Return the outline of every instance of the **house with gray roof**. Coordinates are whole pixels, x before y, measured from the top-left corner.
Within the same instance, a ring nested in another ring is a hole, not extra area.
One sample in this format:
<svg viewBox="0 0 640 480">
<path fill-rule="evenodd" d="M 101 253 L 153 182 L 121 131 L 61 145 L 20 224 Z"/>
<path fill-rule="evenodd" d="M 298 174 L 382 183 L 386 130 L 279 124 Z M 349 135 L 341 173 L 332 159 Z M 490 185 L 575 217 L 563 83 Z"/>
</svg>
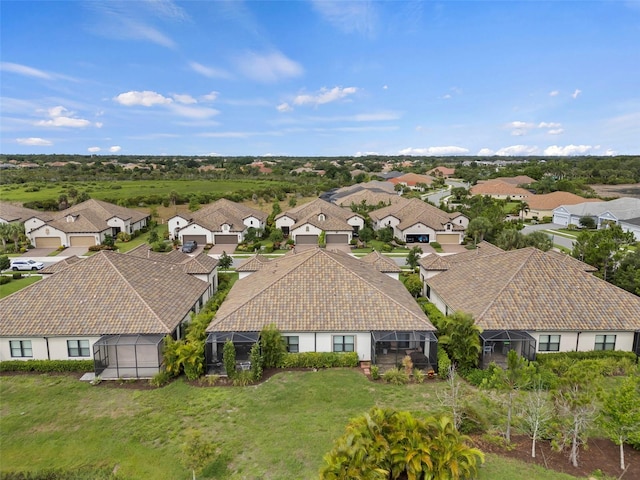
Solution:
<svg viewBox="0 0 640 480">
<path fill-rule="evenodd" d="M 22 223 L 25 227 L 25 233 L 28 233 L 49 221 L 53 218 L 53 214 L 50 212 L 39 211 L 12 204 L 7 202 L 0 202 L 0 223 Z"/>
<path fill-rule="evenodd" d="M 101 244 L 109 235 L 115 238 L 119 232 L 124 232 L 131 234 L 147 226 L 151 215 L 140 211 L 123 207 L 99 200 L 90 199 L 53 215 L 51 219 L 28 232 L 27 236 L 32 244 L 40 248 L 56 248 L 61 246 L 82 247 L 87 247 Z"/>
<path fill-rule="evenodd" d="M 207 363 L 210 369 L 220 365 L 224 343 L 229 340 L 235 343 L 238 359 L 248 359 L 250 348 L 258 339 L 260 331 L 269 324 L 275 324 L 285 338 L 289 352 L 357 352 L 360 360 L 378 363 L 393 355 L 392 362 L 401 360 L 407 353 L 419 353 L 424 363 L 437 368 L 435 328 L 402 283 L 379 271 L 375 266 L 344 253 L 315 248 L 292 254 L 267 262 L 257 271 L 235 283 L 207 329 L 208 334 L 206 351 Z"/>
<path fill-rule="evenodd" d="M 469 219 L 461 213 L 448 213 L 436 207 L 416 198 L 409 199 L 404 198 L 386 207 L 369 212 L 375 231 L 391 227 L 394 236 L 408 243 L 427 243 L 438 242 L 442 244 L 462 244 Z"/>
<path fill-rule="evenodd" d="M 178 214 L 168 220 L 170 239 L 177 239 L 182 243 L 189 241 L 195 241 L 200 245 L 208 244 L 217 245 L 229 245 L 229 252 L 234 251 L 238 243 L 242 242 L 249 228 L 259 230 L 264 229 L 268 215 L 264 212 L 226 199 L 221 199 L 189 214 Z"/>
<path fill-rule="evenodd" d="M 520 355 L 533 360 L 537 352 L 553 352 L 607 350 L 638 351 L 640 328 L 640 298 L 593 275 L 577 260 L 566 261 L 563 255 L 553 252 L 544 252 L 530 247 L 524 249 L 467 257 L 464 262 L 449 263 L 448 268 L 435 275 L 425 279 L 426 296 L 445 316 L 459 310 L 473 315 L 477 325 L 482 328 L 483 358 L 493 360 L 495 355 L 504 357 L 509 350 L 516 349 Z"/>
<path fill-rule="evenodd" d="M 344 209 L 319 198 L 308 203 L 300 205 L 281 213 L 275 217 L 275 227 L 281 229 L 284 235 L 293 239 L 296 245 L 318 245 L 321 237 L 324 233 L 327 248 L 339 246 L 347 247 L 352 239 L 354 234 L 364 227 L 364 218 L 348 209 Z"/>
<path fill-rule="evenodd" d="M 553 222 L 560 225 L 567 226 L 572 224 L 578 226 L 580 225 L 580 219 L 584 217 L 589 217 L 593 219 L 599 229 L 611 222 L 618 224 L 623 221 L 635 218 L 640 216 L 640 199 L 628 197 L 623 197 L 614 200 L 598 202 L 582 203 L 574 205 L 562 205 L 553 210 Z"/>
<path fill-rule="evenodd" d="M 162 365 L 162 349 L 164 337 L 181 338 L 192 314 L 199 312 L 209 298 L 211 285 L 179 269 L 175 264 L 108 251 L 102 251 L 0 300 L 2 319 L 0 323 L 0 360 L 94 360 L 95 374 L 105 378 L 149 378 L 158 373 Z"/>
</svg>

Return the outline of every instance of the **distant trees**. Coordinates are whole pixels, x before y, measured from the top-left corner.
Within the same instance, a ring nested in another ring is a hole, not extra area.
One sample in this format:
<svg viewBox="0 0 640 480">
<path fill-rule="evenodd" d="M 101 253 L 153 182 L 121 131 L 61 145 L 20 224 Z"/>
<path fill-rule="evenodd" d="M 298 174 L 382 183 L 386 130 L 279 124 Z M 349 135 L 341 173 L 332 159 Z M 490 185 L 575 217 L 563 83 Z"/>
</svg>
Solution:
<svg viewBox="0 0 640 480">
<path fill-rule="evenodd" d="M 598 269 L 597 275 L 607 281 L 611 281 L 615 270 L 619 262 L 621 262 L 625 255 L 624 247 L 636 243 L 632 233 L 623 231 L 619 225 L 610 225 L 606 228 L 603 228 L 593 232 L 582 232 L 578 234 L 572 252 L 572 256 Z"/>
</svg>

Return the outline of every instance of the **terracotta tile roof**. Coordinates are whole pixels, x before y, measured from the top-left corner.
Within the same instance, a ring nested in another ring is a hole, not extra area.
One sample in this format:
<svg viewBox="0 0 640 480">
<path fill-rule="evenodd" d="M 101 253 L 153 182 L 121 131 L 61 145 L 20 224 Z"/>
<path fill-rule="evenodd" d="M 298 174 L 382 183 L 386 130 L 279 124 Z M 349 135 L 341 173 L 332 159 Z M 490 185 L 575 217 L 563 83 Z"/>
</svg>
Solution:
<svg viewBox="0 0 640 480">
<path fill-rule="evenodd" d="M 221 224 L 230 224 L 232 232 L 239 232 L 243 231 L 247 228 L 243 221 L 252 215 L 264 223 L 268 216 L 265 212 L 225 199 L 221 199 L 208 205 L 192 214 L 189 220 L 193 223 L 203 226 L 212 231 L 221 231 Z"/>
<path fill-rule="evenodd" d="M 498 177 L 492 180 L 498 180 L 515 186 L 522 185 L 528 185 L 532 183 L 536 182 L 536 180 L 526 175 L 519 175 L 514 177 Z"/>
<path fill-rule="evenodd" d="M 0 300 L 2 319 L 0 326 L 0 336 L 30 336 L 130 334 L 167 334 L 173 332 L 209 287 L 208 283 L 186 274 L 176 265 L 139 258 L 114 252 L 103 251 L 55 274 L 45 280 L 36 283 Z"/>
<path fill-rule="evenodd" d="M 443 176 L 451 176 L 455 174 L 455 168 L 448 167 L 444 166 L 437 166 L 427 172 L 427 174 L 434 176 L 438 176 L 437 175 L 438 170 Z"/>
<path fill-rule="evenodd" d="M 530 208 L 544 210 L 552 210 L 562 205 L 572 205 L 585 202 L 597 202 L 601 200 L 597 199 L 587 199 L 571 193 L 558 191 L 552 193 L 536 195 L 531 195 L 527 198 L 527 202 Z"/>
<path fill-rule="evenodd" d="M 247 277 L 236 282 L 208 328 L 207 332 L 226 331 L 260 331 L 266 324 L 275 323 L 280 330 L 289 332 L 403 330 L 435 331 L 434 327 L 402 283 L 378 271 L 370 265 L 344 253 L 328 251 L 316 248 L 268 262 L 265 267 Z"/>
<path fill-rule="evenodd" d="M 36 217 L 44 221 L 47 221 L 54 217 L 50 212 L 43 212 L 15 205 L 5 202 L 0 202 L 0 219 L 1 219 L 8 223 L 15 222 L 24 222 L 30 218 Z"/>
<path fill-rule="evenodd" d="M 515 330 L 610 330 L 633 331 L 640 329 L 640 298 L 600 279 L 553 254 L 545 253 L 531 247 L 525 249 L 508 251 L 500 254 L 483 256 L 457 265 L 427 280 L 432 291 L 436 292 L 451 309 L 471 313 L 480 327 L 486 330 L 510 329 Z"/>
<path fill-rule="evenodd" d="M 466 251 L 451 255 L 428 255 L 420 259 L 419 263 L 422 268 L 431 271 L 446 271 L 454 265 L 465 262 L 478 256 L 491 255 L 504 252 L 503 250 L 496 246 L 486 241 L 482 241 L 477 245 L 476 249 Z"/>
<path fill-rule="evenodd" d="M 269 258 L 259 254 L 255 254 L 246 260 L 239 266 L 236 269 L 237 272 L 254 272 L 259 270 L 262 268 L 270 261 Z"/>
<path fill-rule="evenodd" d="M 127 255 L 168 263 L 181 266 L 184 273 L 193 274 L 209 274 L 218 266 L 218 260 L 209 256 L 203 252 L 195 256 L 189 255 L 178 250 L 173 250 L 167 253 L 155 252 L 151 250 L 147 244 L 142 244 L 137 247 L 129 251 Z"/>
<path fill-rule="evenodd" d="M 414 173 L 407 173 L 397 177 L 393 178 L 387 181 L 394 184 L 404 183 L 408 186 L 414 186 L 420 183 L 423 183 L 427 185 L 431 185 L 434 181 L 434 177 L 427 175 L 422 175 Z"/>
<path fill-rule="evenodd" d="M 375 250 L 360 259 L 363 262 L 367 263 L 371 265 L 379 271 L 383 273 L 398 273 L 403 270 L 392 260 L 388 257 L 379 253 L 379 252 Z"/>
<path fill-rule="evenodd" d="M 57 273 L 84 259 L 77 256 L 70 256 L 45 267 L 39 272 L 42 274 L 52 274 Z"/>
<path fill-rule="evenodd" d="M 470 192 L 473 195 L 501 195 L 524 196 L 528 197 L 533 194 L 527 190 L 518 187 L 512 184 L 499 180 L 490 180 L 471 187 Z"/>
<path fill-rule="evenodd" d="M 459 213 L 450 214 L 441 210 L 434 206 L 415 198 L 409 199 L 404 198 L 392 205 L 370 212 L 370 218 L 377 222 L 388 216 L 392 216 L 396 218 L 400 221 L 398 228 L 404 230 L 418 223 L 422 223 L 437 231 L 443 231 L 447 223 L 451 222 L 452 218 L 459 216 Z M 452 230 L 456 232 L 465 231 L 461 225 L 454 224 Z"/>
<path fill-rule="evenodd" d="M 308 223 L 324 231 L 353 231 L 353 227 L 348 224 L 347 220 L 352 217 L 356 216 L 361 217 L 348 209 L 344 209 L 319 198 L 308 203 L 293 208 L 276 216 L 276 220 L 284 216 L 291 218 L 296 222 L 290 229 L 293 230 Z M 324 220 L 319 219 L 320 214 L 324 214 Z"/>
</svg>

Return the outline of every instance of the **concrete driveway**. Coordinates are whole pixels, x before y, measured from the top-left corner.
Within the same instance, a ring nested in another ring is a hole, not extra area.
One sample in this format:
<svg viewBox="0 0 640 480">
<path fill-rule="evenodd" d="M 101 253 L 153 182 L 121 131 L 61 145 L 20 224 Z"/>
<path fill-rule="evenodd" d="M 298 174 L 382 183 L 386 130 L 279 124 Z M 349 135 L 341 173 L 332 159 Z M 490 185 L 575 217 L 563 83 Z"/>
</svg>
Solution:
<svg viewBox="0 0 640 480">
<path fill-rule="evenodd" d="M 52 248 L 32 248 L 20 256 L 22 257 L 26 257 L 30 258 L 35 257 L 46 257 L 50 255 L 52 253 L 56 251 L 56 249 Z"/>
<path fill-rule="evenodd" d="M 237 248 L 237 244 L 216 244 L 209 250 L 208 254 L 216 257 L 222 255 L 223 252 L 225 252 L 229 255 L 233 254 Z"/>
</svg>

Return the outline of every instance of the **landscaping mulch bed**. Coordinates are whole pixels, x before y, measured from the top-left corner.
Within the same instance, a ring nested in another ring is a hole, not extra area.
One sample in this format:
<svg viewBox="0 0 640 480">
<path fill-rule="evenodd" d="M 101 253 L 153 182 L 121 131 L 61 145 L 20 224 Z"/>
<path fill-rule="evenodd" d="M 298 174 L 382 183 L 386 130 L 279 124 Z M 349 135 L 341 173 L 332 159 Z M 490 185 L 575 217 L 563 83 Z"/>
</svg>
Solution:
<svg viewBox="0 0 640 480">
<path fill-rule="evenodd" d="M 640 452 L 626 445 L 624 450 L 627 469 L 624 473 L 620 468 L 619 447 L 609 440 L 600 438 L 589 439 L 586 449 L 581 447 L 578 459 L 579 467 L 573 467 L 569 461 L 568 451 L 558 452 L 552 449 L 549 442 L 537 442 L 536 449 L 536 458 L 531 458 L 531 440 L 525 436 L 512 436 L 512 444 L 508 447 L 483 440 L 480 436 L 472 436 L 473 440 L 477 447 L 486 453 L 491 453 L 529 463 L 533 463 L 552 470 L 579 477 L 584 477 L 601 472 L 609 477 L 618 478 L 624 480 L 640 479 Z"/>
</svg>

